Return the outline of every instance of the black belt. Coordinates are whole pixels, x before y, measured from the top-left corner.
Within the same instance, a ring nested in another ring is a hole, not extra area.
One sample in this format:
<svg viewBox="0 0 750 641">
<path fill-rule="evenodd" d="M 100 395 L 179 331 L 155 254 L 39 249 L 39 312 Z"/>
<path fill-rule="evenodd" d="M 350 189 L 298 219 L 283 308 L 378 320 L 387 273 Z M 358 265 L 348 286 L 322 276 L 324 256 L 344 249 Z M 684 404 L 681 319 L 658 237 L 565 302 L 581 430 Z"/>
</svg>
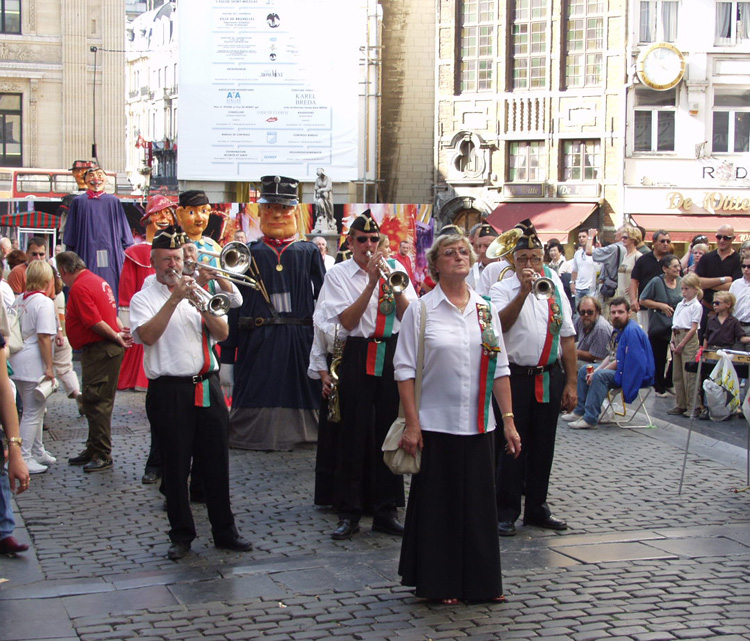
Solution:
<svg viewBox="0 0 750 641">
<path fill-rule="evenodd" d="M 510 372 L 511 376 L 537 376 L 549 371 L 560 364 L 557 360 L 555 362 L 542 366 L 525 366 L 517 365 L 513 363 L 509 363 Z"/>
<path fill-rule="evenodd" d="M 196 385 L 206 380 L 212 376 L 219 373 L 216 371 L 206 373 L 193 376 L 186 376 L 182 377 L 178 376 L 160 376 L 156 379 L 171 382 L 188 383 L 194 385 Z"/>
<path fill-rule="evenodd" d="M 280 317 L 272 318 L 250 317 L 240 317 L 238 320 L 238 328 L 244 330 L 250 330 L 267 325 L 281 325 L 304 326 L 312 326 L 313 322 L 311 318 L 286 318 Z"/>
<path fill-rule="evenodd" d="M 347 337 L 346 342 L 349 343 L 374 343 L 387 342 L 396 339 L 398 336 L 397 332 L 389 337 L 361 337 L 351 336 Z"/>
<path fill-rule="evenodd" d="M 750 322 L 740 322 L 740 325 L 744 327 L 745 326 L 750 326 Z"/>
</svg>

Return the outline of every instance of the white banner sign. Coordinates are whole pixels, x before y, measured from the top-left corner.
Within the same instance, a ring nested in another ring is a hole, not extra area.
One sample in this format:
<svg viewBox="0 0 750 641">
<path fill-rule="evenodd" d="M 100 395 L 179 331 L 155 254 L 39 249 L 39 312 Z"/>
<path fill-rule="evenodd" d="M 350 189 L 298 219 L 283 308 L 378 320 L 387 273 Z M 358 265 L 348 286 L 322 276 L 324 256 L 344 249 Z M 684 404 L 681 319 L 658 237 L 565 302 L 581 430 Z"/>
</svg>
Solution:
<svg viewBox="0 0 750 641">
<path fill-rule="evenodd" d="M 356 180 L 358 172 L 358 109 L 360 46 L 365 42 L 365 15 L 360 3 L 347 0 L 179 0 L 180 50 L 178 176 L 181 180 L 256 181 L 261 175 L 280 174 L 314 182 L 316 168 L 322 167 L 335 182 Z"/>
</svg>

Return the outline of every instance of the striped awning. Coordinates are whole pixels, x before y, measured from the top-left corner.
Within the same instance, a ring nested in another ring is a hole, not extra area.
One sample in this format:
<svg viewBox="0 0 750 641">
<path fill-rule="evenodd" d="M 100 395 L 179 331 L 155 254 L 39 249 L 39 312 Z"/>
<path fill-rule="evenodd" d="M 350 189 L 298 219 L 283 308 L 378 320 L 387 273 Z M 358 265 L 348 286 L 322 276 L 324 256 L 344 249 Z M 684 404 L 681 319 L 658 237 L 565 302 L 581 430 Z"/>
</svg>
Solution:
<svg viewBox="0 0 750 641">
<path fill-rule="evenodd" d="M 40 228 L 56 229 L 59 225 L 60 218 L 56 215 L 39 211 L 24 212 L 12 214 L 8 214 L 0 216 L 0 226 L 17 227 Z"/>
</svg>

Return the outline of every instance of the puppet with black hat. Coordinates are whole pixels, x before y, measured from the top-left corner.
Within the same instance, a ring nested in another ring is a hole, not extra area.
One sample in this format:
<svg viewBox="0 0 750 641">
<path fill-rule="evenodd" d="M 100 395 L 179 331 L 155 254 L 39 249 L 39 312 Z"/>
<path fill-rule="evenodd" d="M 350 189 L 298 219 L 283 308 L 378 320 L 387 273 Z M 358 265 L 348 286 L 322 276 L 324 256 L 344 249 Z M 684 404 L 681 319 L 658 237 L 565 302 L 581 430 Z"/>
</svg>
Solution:
<svg viewBox="0 0 750 641">
<path fill-rule="evenodd" d="M 229 313 L 230 336 L 222 345 L 222 386 L 231 388 L 230 445 L 237 448 L 268 451 L 291 450 L 295 445 L 316 441 L 321 389 L 320 382 L 308 378 L 307 369 L 313 338 L 312 315 L 325 272 L 320 252 L 313 243 L 299 240 L 296 212 L 298 181 L 282 176 L 261 177 L 261 196 L 258 201 L 262 237 L 248 245 L 252 263 L 250 275 L 261 283 L 261 291 L 242 286 L 243 306 Z"/>
<path fill-rule="evenodd" d="M 554 530 L 567 530 L 566 522 L 553 517 L 546 501 L 554 451 L 556 428 L 561 406 L 570 412 L 576 406 L 576 358 L 575 333 L 570 306 L 558 275 L 543 262 L 543 246 L 532 223 L 528 219 L 515 226 L 522 232 L 512 252 L 516 273 L 491 286 L 490 292 L 492 303 L 500 309 L 500 318 L 510 366 L 510 378 L 516 427 L 524 445 L 520 456 L 515 459 L 504 454 L 502 444 L 497 446 L 497 496 L 499 533 L 504 536 L 516 535 L 515 522 L 521 514 L 522 494 L 525 498 L 523 524 Z M 533 295 L 533 283 L 541 275 L 550 278 L 554 285 L 553 295 L 547 299 Z"/>
</svg>

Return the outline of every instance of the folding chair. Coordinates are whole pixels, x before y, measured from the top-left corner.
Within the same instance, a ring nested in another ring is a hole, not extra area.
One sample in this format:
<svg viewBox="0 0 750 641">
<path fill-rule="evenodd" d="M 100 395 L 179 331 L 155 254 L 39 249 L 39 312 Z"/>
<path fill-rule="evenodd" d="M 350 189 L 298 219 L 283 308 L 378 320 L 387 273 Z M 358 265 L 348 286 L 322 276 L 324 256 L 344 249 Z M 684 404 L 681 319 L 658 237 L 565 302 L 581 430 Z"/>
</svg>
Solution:
<svg viewBox="0 0 750 641">
<path fill-rule="evenodd" d="M 654 388 L 648 387 L 639 389 L 637 397 L 629 408 L 622 397 L 622 388 L 616 388 L 609 390 L 600 416 L 600 423 L 613 422 L 621 428 L 656 428 L 649 414 L 645 404 Z M 642 410 L 646 420 L 646 424 L 634 424 L 633 421 L 640 410 Z M 608 411 L 611 412 L 612 420 L 608 421 L 606 416 Z"/>
</svg>

